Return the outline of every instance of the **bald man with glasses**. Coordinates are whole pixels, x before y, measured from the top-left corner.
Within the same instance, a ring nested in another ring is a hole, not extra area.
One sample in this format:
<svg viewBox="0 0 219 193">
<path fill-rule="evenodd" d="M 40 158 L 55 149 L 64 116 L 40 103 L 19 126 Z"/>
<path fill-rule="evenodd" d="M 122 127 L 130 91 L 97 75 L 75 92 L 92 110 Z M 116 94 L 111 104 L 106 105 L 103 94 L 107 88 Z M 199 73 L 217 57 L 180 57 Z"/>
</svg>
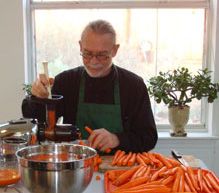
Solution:
<svg viewBox="0 0 219 193">
<path fill-rule="evenodd" d="M 112 60 L 116 55 L 120 45 L 116 43 L 116 32 L 109 22 L 102 20 L 98 20 L 89 23 L 82 32 L 80 42 L 79 40 L 80 52 L 84 65 L 61 73 L 55 77 L 52 89 L 53 94 L 63 95 L 63 99 L 57 107 L 57 117 L 63 116 L 65 123 L 69 123 L 75 125 L 80 128 L 82 134 L 82 138 L 87 139 L 91 142 L 92 147 L 104 152 L 108 148 L 113 149 L 112 153 L 118 149 L 126 151 L 138 152 L 149 151 L 155 147 L 157 140 L 157 131 L 146 86 L 142 78 L 131 72 L 115 65 Z M 32 103 L 25 98 L 22 105 L 23 116 L 31 118 L 44 119 L 45 111 L 45 107 L 41 105 Z M 40 75 L 38 79 L 32 84 L 32 95 L 42 98 L 48 97 L 48 92 L 45 86 L 49 84 L 45 75 Z M 89 137 L 84 128 L 86 126 L 90 126 L 94 131 Z"/>
</svg>

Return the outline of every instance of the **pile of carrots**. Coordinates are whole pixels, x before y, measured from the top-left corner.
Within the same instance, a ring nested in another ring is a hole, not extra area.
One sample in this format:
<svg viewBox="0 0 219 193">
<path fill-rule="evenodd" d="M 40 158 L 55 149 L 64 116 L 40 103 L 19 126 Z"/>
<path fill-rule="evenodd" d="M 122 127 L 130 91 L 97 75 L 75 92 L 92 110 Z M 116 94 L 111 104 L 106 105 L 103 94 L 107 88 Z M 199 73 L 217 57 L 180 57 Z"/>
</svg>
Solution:
<svg viewBox="0 0 219 193">
<path fill-rule="evenodd" d="M 165 165 L 169 168 L 173 168 L 171 167 L 180 165 L 180 163 L 174 159 L 172 158 L 166 157 L 161 154 L 157 153 L 149 152 L 151 153 L 146 152 L 140 153 L 135 153 L 129 152 L 127 155 L 124 151 L 118 150 L 117 150 L 112 160 L 111 166 L 131 166 L 140 164 L 145 165 L 151 165 L 155 168 L 160 168 Z"/>
<path fill-rule="evenodd" d="M 100 156 L 99 155 L 98 153 L 94 158 L 94 171 L 98 171 L 99 170 L 99 166 L 102 162 L 102 160 Z M 89 146 L 83 142 L 83 140 L 79 140 L 78 143 L 80 145 Z"/>
<path fill-rule="evenodd" d="M 128 170 L 111 170 L 106 172 L 105 175 L 107 180 L 105 180 L 105 188 L 109 187 L 110 182 L 116 189 L 109 191 L 112 193 L 177 193 L 185 192 L 190 193 L 192 192 L 197 193 L 219 193 L 219 179 L 212 171 L 198 168 L 199 169 L 194 169 L 190 167 L 186 167 L 180 164 L 176 161 L 157 153 L 144 153 L 139 156 L 141 154 L 136 154 L 135 161 L 140 164 L 132 167 Z M 120 153 L 117 153 L 117 157 L 115 153 L 113 161 L 117 163 L 122 158 L 118 158 Z M 120 161 L 123 165 L 124 161 L 128 165 L 127 159 L 128 155 Z M 149 159 L 143 158 L 143 155 L 147 155 L 148 157 L 144 156 Z M 141 162 L 138 157 L 141 157 Z"/>
<path fill-rule="evenodd" d="M 94 158 L 94 171 L 98 172 L 97 171 L 99 170 L 99 166 L 102 162 L 102 160 L 100 156 L 99 155 L 98 153 Z"/>
</svg>

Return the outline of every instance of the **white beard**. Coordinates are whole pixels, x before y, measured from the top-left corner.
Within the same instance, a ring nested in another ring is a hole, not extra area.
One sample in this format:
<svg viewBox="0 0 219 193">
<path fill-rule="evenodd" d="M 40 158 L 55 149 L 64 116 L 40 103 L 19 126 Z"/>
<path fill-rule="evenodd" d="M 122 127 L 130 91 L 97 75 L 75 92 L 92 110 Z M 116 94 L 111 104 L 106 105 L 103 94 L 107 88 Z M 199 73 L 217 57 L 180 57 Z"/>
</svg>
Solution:
<svg viewBox="0 0 219 193">
<path fill-rule="evenodd" d="M 100 64 L 94 64 L 92 65 L 88 65 L 90 68 L 98 71 L 99 68 L 99 72 L 92 73 L 87 67 L 87 66 L 84 65 L 86 71 L 90 77 L 96 78 L 103 77 L 109 74 L 108 73 L 107 71 L 111 72 L 110 71 L 109 69 L 112 67 L 110 65 L 109 68 L 103 68 L 102 70 L 102 66 L 104 65 Z"/>
</svg>

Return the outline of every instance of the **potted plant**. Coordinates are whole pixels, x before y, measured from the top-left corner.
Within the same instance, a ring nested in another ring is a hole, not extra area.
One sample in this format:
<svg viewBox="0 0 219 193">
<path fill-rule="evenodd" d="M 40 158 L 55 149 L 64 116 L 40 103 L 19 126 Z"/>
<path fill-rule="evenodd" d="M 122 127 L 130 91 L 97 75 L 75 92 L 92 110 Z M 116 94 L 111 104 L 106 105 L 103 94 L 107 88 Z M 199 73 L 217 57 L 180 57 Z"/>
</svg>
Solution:
<svg viewBox="0 0 219 193">
<path fill-rule="evenodd" d="M 168 111 L 169 121 L 171 125 L 172 129 L 171 136 L 186 136 L 186 133 L 184 127 L 187 123 L 189 119 L 189 113 L 190 107 L 187 105 L 192 102 L 193 99 L 197 99 L 199 100 L 206 96 L 208 102 L 211 103 L 217 98 L 217 94 L 219 86 L 219 83 L 212 83 L 211 80 L 210 71 L 206 68 L 203 70 L 198 71 L 197 75 L 193 75 L 187 68 L 182 67 L 172 71 L 164 72 L 159 72 L 159 75 L 153 77 L 149 79 L 149 83 L 148 90 L 150 95 L 154 97 L 155 101 L 158 103 L 164 102 L 168 107 Z"/>
</svg>

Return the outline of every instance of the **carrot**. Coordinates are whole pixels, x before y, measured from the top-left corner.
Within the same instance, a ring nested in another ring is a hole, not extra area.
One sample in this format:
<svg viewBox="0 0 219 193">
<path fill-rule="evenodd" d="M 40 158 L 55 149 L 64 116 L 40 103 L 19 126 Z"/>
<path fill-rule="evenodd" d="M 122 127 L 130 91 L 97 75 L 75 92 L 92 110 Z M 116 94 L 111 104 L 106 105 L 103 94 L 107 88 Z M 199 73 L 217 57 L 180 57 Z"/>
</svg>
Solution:
<svg viewBox="0 0 219 193">
<path fill-rule="evenodd" d="M 149 178 L 150 172 L 151 172 L 151 168 L 152 167 L 148 166 L 144 174 L 143 175 L 144 177 Z"/>
<path fill-rule="evenodd" d="M 205 180 L 203 180 L 203 188 L 204 192 L 209 193 L 213 193 L 211 191 L 206 184 Z"/>
<path fill-rule="evenodd" d="M 164 186 L 160 187 L 148 188 L 143 189 L 139 189 L 135 190 L 137 189 L 127 190 L 122 190 L 115 193 L 153 193 L 157 192 L 162 193 L 169 193 L 170 191 L 170 189 L 166 187 L 162 187 Z"/>
<path fill-rule="evenodd" d="M 178 191 L 180 192 L 184 192 L 185 188 L 185 180 L 184 173 L 182 173 L 181 177 Z"/>
<path fill-rule="evenodd" d="M 219 185 L 214 178 L 209 172 L 208 174 L 207 172 L 206 177 L 211 184 L 215 190 L 217 190 L 218 193 L 219 191 Z"/>
<path fill-rule="evenodd" d="M 197 181 L 193 172 L 193 169 L 191 167 L 187 167 L 187 170 L 193 185 L 195 189 L 199 191 L 200 189 L 198 185 Z"/>
<path fill-rule="evenodd" d="M 37 141 L 37 135 L 35 134 L 31 134 L 30 146 L 31 145 L 35 145 Z"/>
<path fill-rule="evenodd" d="M 117 166 L 122 166 L 123 159 L 124 160 L 125 160 L 127 156 L 127 155 L 124 154 L 123 156 L 119 158 L 117 162 Z"/>
<path fill-rule="evenodd" d="M 182 171 L 179 167 L 175 176 L 176 177 L 173 184 L 172 190 L 173 192 L 177 192 L 179 188 L 181 176 L 182 176 Z"/>
<path fill-rule="evenodd" d="M 112 171 L 107 171 L 108 173 L 107 172 L 109 180 L 113 181 L 117 178 L 116 177 L 115 171 L 111 170 Z"/>
<path fill-rule="evenodd" d="M 97 172 L 99 169 L 98 165 L 95 165 L 94 167 L 94 171 Z"/>
<path fill-rule="evenodd" d="M 189 186 L 185 180 L 185 191 L 187 192 L 191 192 L 191 190 Z"/>
<path fill-rule="evenodd" d="M 171 163 L 173 167 L 176 167 L 181 165 L 179 161 L 176 161 L 176 160 L 172 158 L 166 157 L 166 160 Z"/>
<path fill-rule="evenodd" d="M 139 154 L 139 155 L 143 160 L 145 164 L 150 164 L 151 162 L 149 158 L 145 156 L 143 155 L 145 154 Z"/>
<path fill-rule="evenodd" d="M 100 156 L 98 154 L 97 163 L 98 165 L 102 163 L 102 160 Z"/>
<path fill-rule="evenodd" d="M 118 186 L 119 186 L 127 182 L 131 177 L 139 168 L 141 166 L 135 166 L 137 167 L 133 167 L 129 170 L 128 170 L 122 174 L 114 181 L 113 180 L 113 185 Z"/>
<path fill-rule="evenodd" d="M 148 180 L 146 178 L 142 177 L 135 179 L 128 182 L 124 184 L 117 188 L 115 192 L 119 191 L 120 190 L 130 188 L 135 187 L 139 185 L 143 184 Z"/>
<path fill-rule="evenodd" d="M 167 168 L 168 167 L 164 166 L 163 167 L 154 173 L 151 178 L 150 181 L 154 181 L 160 176 L 158 175 L 167 169 Z"/>
<path fill-rule="evenodd" d="M 141 165 L 137 171 L 132 175 L 131 180 L 132 180 L 138 177 L 139 175 L 140 172 L 141 174 L 141 171 L 147 166 Z"/>
<path fill-rule="evenodd" d="M 141 157 L 139 153 L 137 153 L 136 159 L 139 164 L 146 165 L 144 161 Z"/>
<path fill-rule="evenodd" d="M 129 160 L 127 165 L 130 166 L 134 165 L 134 164 L 136 160 L 136 152 L 135 154 L 134 152 Z"/>
<path fill-rule="evenodd" d="M 217 183 L 218 185 L 219 183 L 219 178 L 213 173 L 215 172 L 210 171 L 211 175 L 213 176 Z"/>
<path fill-rule="evenodd" d="M 188 185 L 191 190 L 192 191 L 196 193 L 197 193 L 196 189 L 195 189 L 191 180 L 188 173 L 185 173 L 185 177 L 186 181 L 188 184 Z"/>
<path fill-rule="evenodd" d="M 155 157 L 161 161 L 166 167 L 170 169 L 171 168 L 174 166 L 162 155 L 158 153 L 157 154 L 156 152 Z"/>
<path fill-rule="evenodd" d="M 115 161 L 118 157 L 120 153 L 121 152 L 123 152 L 121 150 L 117 150 L 113 157 L 111 164 L 112 165 L 116 164 L 115 163 Z"/>
<path fill-rule="evenodd" d="M 98 181 L 102 179 L 101 178 L 98 174 L 96 177 L 97 182 Z"/>
<path fill-rule="evenodd" d="M 180 163 L 180 167 L 185 171 L 183 172 L 187 172 L 187 167 L 181 164 Z"/>
<path fill-rule="evenodd" d="M 103 151 L 106 153 L 110 153 L 111 151 L 111 149 L 109 148 L 107 148 Z"/>
<path fill-rule="evenodd" d="M 136 186 L 120 189 L 120 187 L 116 189 L 113 193 L 120 193 L 129 191 L 132 192 L 142 192 L 144 190 L 149 190 L 153 189 L 156 193 L 156 189 L 157 191 L 160 190 L 162 191 L 160 192 L 170 192 L 170 188 L 168 188 L 164 185 L 162 184 L 158 184 L 144 183 Z M 136 181 L 141 179 L 139 178 L 134 180 L 136 180 Z"/>
<path fill-rule="evenodd" d="M 122 150 L 120 153 L 119 151 L 119 154 L 115 160 L 114 159 L 114 163 L 111 164 L 116 165 L 119 159 L 123 157 L 125 154 L 124 150 L 123 152 Z"/>
<path fill-rule="evenodd" d="M 213 188 L 210 182 L 206 176 L 207 175 L 203 175 L 203 178 L 208 188 L 209 188 L 212 192 Z"/>
<path fill-rule="evenodd" d="M 85 126 L 85 130 L 90 134 L 94 133 L 93 132 L 93 130 L 87 126 Z M 104 152 L 106 153 L 110 153 L 111 151 L 110 147 L 109 149 L 108 147 L 107 150 L 106 148 Z"/>
<path fill-rule="evenodd" d="M 198 181 L 200 189 L 201 193 L 203 189 L 203 183 L 202 170 L 200 169 L 198 169 L 197 174 Z"/>
<path fill-rule="evenodd" d="M 130 188 L 129 189 L 129 190 L 133 190 L 148 189 L 160 187 L 167 187 L 165 185 L 161 184 L 159 183 L 161 182 L 155 181 L 158 183 L 154 184 L 146 183 Z"/>
<path fill-rule="evenodd" d="M 128 162 L 132 155 L 132 152 L 129 152 L 129 153 L 126 158 L 126 159 L 123 160 L 122 163 L 123 166 L 126 166 Z"/>
<path fill-rule="evenodd" d="M 153 161 L 149 158 L 149 154 L 151 153 L 143 152 L 143 154 L 142 152 L 143 156 L 149 159 L 151 165 L 154 165 Z"/>
<path fill-rule="evenodd" d="M 138 172 L 136 178 L 140 177 L 144 177 L 144 174 L 147 170 L 147 166 L 144 166 L 142 170 Z"/>
<path fill-rule="evenodd" d="M 94 133 L 93 132 L 93 130 L 87 126 L 85 126 L 85 130 L 90 134 Z"/>
<path fill-rule="evenodd" d="M 158 167 L 162 167 L 163 165 L 163 163 L 157 159 L 156 158 L 152 153 L 148 153 L 148 157 L 152 160 L 153 165 L 157 165 Z"/>
<path fill-rule="evenodd" d="M 161 178 L 161 176 L 165 176 L 174 175 L 178 169 L 178 167 L 174 167 L 176 168 L 172 168 L 164 172 L 159 175 Z"/>
<path fill-rule="evenodd" d="M 163 179 L 161 183 L 165 185 L 166 185 L 173 181 L 175 176 L 171 175 L 171 176 L 166 177 L 168 178 Z"/>
</svg>

